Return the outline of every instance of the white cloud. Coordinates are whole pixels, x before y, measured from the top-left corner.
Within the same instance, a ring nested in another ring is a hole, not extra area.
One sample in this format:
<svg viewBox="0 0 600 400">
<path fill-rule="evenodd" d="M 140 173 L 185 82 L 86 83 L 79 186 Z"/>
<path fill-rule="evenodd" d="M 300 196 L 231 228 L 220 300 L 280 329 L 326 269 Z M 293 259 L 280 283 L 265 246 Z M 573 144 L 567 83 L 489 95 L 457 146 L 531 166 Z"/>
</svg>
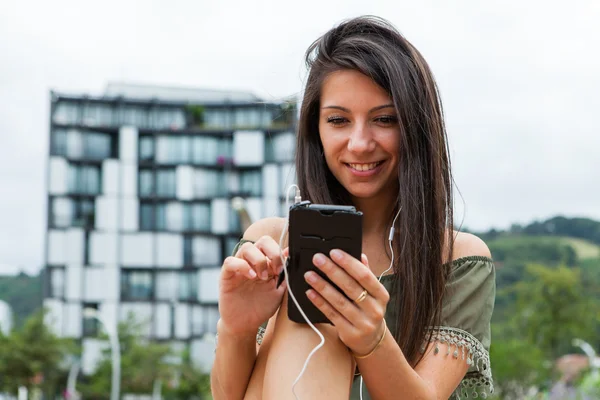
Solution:
<svg viewBox="0 0 600 400">
<path fill-rule="evenodd" d="M 0 12 L 0 174 L 2 185 L 0 200 L 0 262 L 35 270 L 42 264 L 45 220 L 45 163 L 47 150 L 49 89 L 99 94 L 110 80 L 249 90 L 272 99 L 300 92 L 305 74 L 303 62 L 304 51 L 315 38 L 343 19 L 363 14 L 377 14 L 392 21 L 427 58 L 438 80 L 446 112 L 456 180 L 466 203 L 464 225 L 480 229 L 560 214 L 600 217 L 600 164 L 597 152 L 600 141 L 595 115 L 600 107 L 600 53 L 595 49 L 600 41 L 600 5 L 594 0 L 572 2 L 522 1 L 372 1 L 310 1 L 202 2 L 190 0 L 162 1 L 107 1 L 94 3 L 66 0 L 49 2 L 28 0 L 4 4 Z M 457 217 L 462 220 L 462 200 L 457 196 Z"/>
</svg>

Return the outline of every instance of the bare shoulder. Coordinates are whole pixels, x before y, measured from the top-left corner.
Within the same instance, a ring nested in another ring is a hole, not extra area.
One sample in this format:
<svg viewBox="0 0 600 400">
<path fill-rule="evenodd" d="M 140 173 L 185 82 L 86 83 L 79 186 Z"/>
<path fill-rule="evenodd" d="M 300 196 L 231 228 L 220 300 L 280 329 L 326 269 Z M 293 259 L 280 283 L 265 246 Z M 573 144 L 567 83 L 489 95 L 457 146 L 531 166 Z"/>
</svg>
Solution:
<svg viewBox="0 0 600 400">
<path fill-rule="evenodd" d="M 270 236 L 278 242 L 280 238 L 281 233 L 284 228 L 285 224 L 285 218 L 273 217 L 269 217 L 257 221 L 252 224 L 245 232 L 243 236 L 244 240 L 256 241 L 260 238 L 264 236 Z"/>
<path fill-rule="evenodd" d="M 491 254 L 489 248 L 483 240 L 477 236 L 469 233 L 454 231 L 454 238 L 453 259 L 456 259 L 469 256 L 479 256 L 491 258 Z"/>
</svg>

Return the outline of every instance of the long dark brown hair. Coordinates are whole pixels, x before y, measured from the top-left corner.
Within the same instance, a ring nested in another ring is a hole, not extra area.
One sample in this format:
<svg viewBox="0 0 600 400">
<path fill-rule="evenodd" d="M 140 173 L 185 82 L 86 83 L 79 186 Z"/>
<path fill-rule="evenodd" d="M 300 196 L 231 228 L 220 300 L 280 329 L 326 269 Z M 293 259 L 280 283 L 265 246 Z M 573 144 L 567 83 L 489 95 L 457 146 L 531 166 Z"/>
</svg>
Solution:
<svg viewBox="0 0 600 400">
<path fill-rule="evenodd" d="M 323 157 L 318 125 L 322 82 L 330 73 L 341 70 L 356 70 L 369 77 L 389 94 L 395 106 L 401 128 L 399 152 L 397 205 L 390 212 L 390 224 L 397 210 L 401 209 L 395 228 L 393 244 L 395 257 L 393 287 L 398 315 L 394 336 L 408 361 L 414 366 L 422 360 L 421 345 L 430 339 L 430 327 L 439 324 L 442 300 L 448 274 L 443 253 L 447 251 L 447 260 L 451 259 L 453 243 L 453 205 L 449 154 L 442 107 L 434 78 L 424 58 L 391 24 L 381 18 L 365 16 L 346 21 L 329 31 L 313 43 L 306 52 L 306 61 L 309 72 L 302 103 L 298 125 L 296 169 L 303 198 L 322 204 L 351 204 L 350 195 L 329 170 Z M 382 240 L 387 241 L 387 235 L 383 231 Z"/>
</svg>

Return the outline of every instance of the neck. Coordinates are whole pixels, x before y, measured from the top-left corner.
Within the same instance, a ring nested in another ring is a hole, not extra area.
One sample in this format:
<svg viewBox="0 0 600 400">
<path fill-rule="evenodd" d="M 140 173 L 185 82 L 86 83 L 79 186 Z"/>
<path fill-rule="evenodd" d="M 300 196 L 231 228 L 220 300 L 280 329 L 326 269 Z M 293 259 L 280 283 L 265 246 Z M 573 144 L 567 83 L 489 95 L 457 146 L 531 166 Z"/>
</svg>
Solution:
<svg viewBox="0 0 600 400">
<path fill-rule="evenodd" d="M 391 223 L 390 216 L 393 210 L 395 209 L 396 198 L 393 194 L 385 197 L 382 196 L 370 198 L 353 198 L 352 201 L 356 208 L 363 213 L 363 235 L 366 236 L 376 235 L 377 236 L 384 233 Z"/>
</svg>

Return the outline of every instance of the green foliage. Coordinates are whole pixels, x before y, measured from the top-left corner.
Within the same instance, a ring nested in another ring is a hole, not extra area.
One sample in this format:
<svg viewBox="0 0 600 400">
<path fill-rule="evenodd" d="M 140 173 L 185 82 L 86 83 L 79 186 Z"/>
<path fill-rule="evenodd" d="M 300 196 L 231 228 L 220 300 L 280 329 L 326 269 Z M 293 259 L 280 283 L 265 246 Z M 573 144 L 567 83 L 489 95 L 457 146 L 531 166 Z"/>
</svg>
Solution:
<svg viewBox="0 0 600 400">
<path fill-rule="evenodd" d="M 186 109 L 187 109 L 188 117 L 191 124 L 192 125 L 197 126 L 201 126 L 204 122 L 204 114 L 205 110 L 203 106 L 199 105 L 188 105 Z"/>
<path fill-rule="evenodd" d="M 7 336 L 0 335 L 0 392 L 16 394 L 19 386 L 23 386 L 29 389 L 37 388 L 46 393 L 54 393 L 60 381 L 66 380 L 68 366 L 66 362 L 68 355 L 77 352 L 77 348 L 72 341 L 56 337 L 44 324 L 45 311 L 40 310 L 26 320 L 22 327 L 14 330 Z"/>
<path fill-rule="evenodd" d="M 577 264 L 578 260 L 577 254 L 572 246 L 562 238 L 554 237 L 540 237 L 520 235 L 498 236 L 497 239 L 489 240 L 487 243 L 494 258 L 498 262 L 503 263 L 523 265 L 529 262 L 539 262 L 551 265 L 562 264 L 573 266 Z"/>
<path fill-rule="evenodd" d="M 586 374 L 584 374 L 582 378 L 578 383 L 578 388 L 581 393 L 589 398 L 593 398 L 600 399 L 600 371 L 590 371 L 588 370 Z"/>
<path fill-rule="evenodd" d="M 577 337 L 597 345 L 600 326 L 600 302 L 597 297 L 590 296 L 579 269 L 563 266 L 553 267 L 536 264 L 528 264 L 525 268 L 525 275 L 522 280 L 498 292 L 499 297 L 510 295 L 514 298 L 503 321 L 493 324 L 492 343 L 490 353 L 495 382 L 501 393 L 508 397 L 517 398 L 524 388 L 534 385 L 538 387 L 550 386 L 550 381 L 554 360 L 558 357 L 573 351 L 572 340 Z"/>
<path fill-rule="evenodd" d="M 143 338 L 143 322 L 136 321 L 133 316 L 129 315 L 127 320 L 118 326 L 121 354 L 121 393 L 148 394 L 152 393 L 155 381 L 163 382 L 162 388 L 163 398 L 171 400 L 184 400 L 196 398 L 200 399 L 210 391 L 209 377 L 194 367 L 187 351 L 182 355 L 176 354 L 168 344 L 153 342 Z M 77 386 L 85 399 L 102 400 L 109 398 L 112 372 L 111 355 L 110 347 L 108 346 L 103 352 L 103 357 L 93 375 L 87 377 Z M 108 337 L 104 335 L 100 338 L 108 341 Z"/>
<path fill-rule="evenodd" d="M 549 235 L 568 236 L 578 238 L 586 239 L 600 245 L 600 222 L 585 218 L 568 218 L 560 216 L 557 216 L 541 222 L 535 222 L 523 228 L 523 232 L 530 235 Z"/>
<path fill-rule="evenodd" d="M 37 311 L 41 309 L 42 303 L 42 280 L 41 275 L 35 276 L 30 276 L 24 273 L 21 273 L 16 276 L 4 276 L 0 277 L 0 300 L 4 300 L 11 306 L 14 317 L 14 323 L 15 327 L 20 327 L 26 319 Z"/>
<path fill-rule="evenodd" d="M 579 270 L 565 267 L 550 268 L 537 264 L 531 264 L 526 267 L 527 279 L 514 285 L 511 289 L 516 293 L 516 308 L 514 316 L 514 320 L 520 332 L 524 334 L 529 342 L 554 358 L 564 354 L 571 349 L 572 338 L 579 337 L 587 341 L 595 339 L 592 335 L 598 321 L 595 320 L 598 305 L 596 301 L 587 297 L 584 291 Z"/>
<path fill-rule="evenodd" d="M 167 400 L 199 399 L 210 398 L 210 376 L 206 374 L 193 365 L 189 351 L 187 350 L 182 353 L 182 362 L 174 368 L 175 377 L 163 392 L 163 396 Z"/>
<path fill-rule="evenodd" d="M 118 331 L 121 354 L 121 392 L 126 393 L 152 393 L 154 381 L 159 379 L 163 380 L 169 378 L 168 365 L 163 361 L 171 354 L 169 345 L 145 341 L 141 338 L 143 323 L 136 321 L 133 316 L 129 315 L 127 320 L 119 325 Z M 112 372 L 111 355 L 111 349 L 108 345 L 103 351 L 103 357 L 93 375 L 86 378 L 84 383 L 78 385 L 78 389 L 86 399 L 109 399 Z M 101 339 L 108 341 L 108 336 L 102 334 Z"/>
<path fill-rule="evenodd" d="M 552 371 L 550 367 L 551 362 L 541 349 L 531 344 L 525 339 L 520 338 L 518 334 L 505 327 L 496 325 L 491 328 L 493 341 L 490 351 L 490 356 L 496 390 L 507 398 L 515 398 L 519 396 L 523 388 L 534 386 L 542 386 L 547 383 Z"/>
</svg>

